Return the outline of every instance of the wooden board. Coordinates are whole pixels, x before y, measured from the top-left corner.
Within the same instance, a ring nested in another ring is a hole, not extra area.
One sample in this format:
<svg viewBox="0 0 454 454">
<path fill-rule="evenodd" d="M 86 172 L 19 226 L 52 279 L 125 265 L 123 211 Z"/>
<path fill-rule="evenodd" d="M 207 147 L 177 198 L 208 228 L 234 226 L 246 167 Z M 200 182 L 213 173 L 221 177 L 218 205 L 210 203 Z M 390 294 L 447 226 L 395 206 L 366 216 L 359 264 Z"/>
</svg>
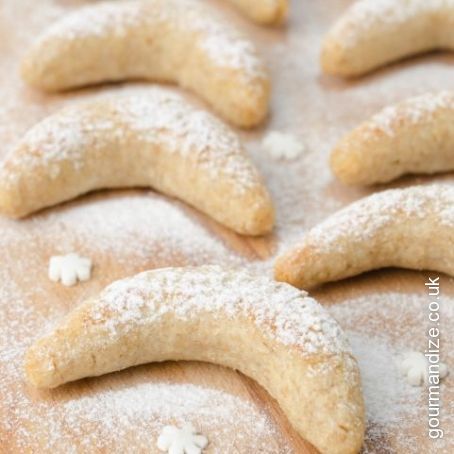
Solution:
<svg viewBox="0 0 454 454">
<path fill-rule="evenodd" d="M 0 219 L 0 453 L 88 452 L 156 452 L 156 438 L 162 425 L 189 419 L 211 440 L 207 452 L 316 453 L 312 448 L 293 431 L 281 410 L 262 388 L 239 373 L 208 364 L 176 363 L 143 366 L 100 378 L 84 380 L 49 392 L 39 392 L 24 385 L 21 363 L 24 350 L 43 331 L 80 302 L 114 280 L 150 268 L 189 264 L 218 263 L 239 264 L 271 274 L 273 256 L 326 216 L 346 204 L 380 188 L 368 190 L 346 189 L 330 175 L 327 160 L 330 148 L 342 134 L 386 104 L 430 90 L 454 89 L 453 55 L 442 53 L 420 57 L 382 70 L 360 80 L 346 82 L 321 75 L 318 63 L 319 46 L 324 33 L 350 2 L 345 0 L 293 0 L 289 27 L 279 30 L 256 27 L 221 0 L 212 2 L 257 43 L 270 66 L 273 83 L 272 113 L 265 127 L 253 132 L 240 132 L 255 162 L 264 174 L 276 202 L 278 218 L 276 234 L 262 239 L 241 238 L 178 202 L 147 191 L 107 191 L 93 194 L 19 222 Z M 385 270 L 323 287 L 313 293 L 323 303 L 341 308 L 333 312 L 347 331 L 392 343 L 404 341 L 403 348 L 423 348 L 427 326 L 425 322 L 426 273 Z M 60 96 L 46 96 L 24 87 L 17 73 L 21 55 L 37 34 L 56 18 L 90 1 L 72 0 L 0 0 L 0 156 L 36 121 L 79 97 L 103 90 L 116 90 L 121 87 L 98 88 Z M 370 420 L 366 451 L 371 453 L 454 452 L 452 406 L 452 377 L 443 388 L 445 440 L 436 446 L 427 436 L 423 391 L 401 396 L 414 399 L 414 413 L 396 413 L 398 422 L 388 425 Z M 95 267 L 91 281 L 68 289 L 46 279 L 49 256 L 74 250 L 93 259 Z M 294 133 L 306 144 L 306 153 L 295 162 L 277 162 L 263 152 L 259 142 L 268 129 Z M 454 285 L 451 279 L 442 276 L 444 361 L 453 365 L 451 324 L 454 308 Z M 454 180 L 450 174 L 431 178 L 406 178 L 394 184 L 399 186 L 436 180 Z M 401 306 L 395 313 L 391 308 L 394 301 Z M 371 302 L 377 302 L 376 310 L 368 311 Z M 186 95 L 193 103 L 204 105 L 192 96 Z M 390 398 L 385 387 L 382 400 Z M 370 405 L 377 407 L 380 394 Z"/>
</svg>

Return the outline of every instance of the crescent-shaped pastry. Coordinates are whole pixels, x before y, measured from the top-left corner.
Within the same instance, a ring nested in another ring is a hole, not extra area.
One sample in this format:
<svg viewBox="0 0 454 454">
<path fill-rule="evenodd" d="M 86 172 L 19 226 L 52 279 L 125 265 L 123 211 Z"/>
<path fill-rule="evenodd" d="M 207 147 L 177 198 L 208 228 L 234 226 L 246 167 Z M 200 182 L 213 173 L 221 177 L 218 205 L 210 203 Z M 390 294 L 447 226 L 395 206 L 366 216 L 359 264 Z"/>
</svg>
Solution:
<svg viewBox="0 0 454 454">
<path fill-rule="evenodd" d="M 335 214 L 306 234 L 301 243 L 278 258 L 275 265 L 275 276 L 277 280 L 286 282 L 301 288 L 309 288 L 328 282 L 356 275 L 369 270 L 386 267 L 399 267 L 419 270 L 426 269 L 434 270 L 454 276 L 454 186 L 446 184 L 427 186 L 416 186 L 405 189 L 388 190 L 370 196 L 356 202 Z"/>
<path fill-rule="evenodd" d="M 83 8 L 57 22 L 36 41 L 23 60 L 22 73 L 24 80 L 36 88 L 48 91 L 59 91 L 103 82 L 129 80 L 149 80 L 176 83 L 195 92 L 212 105 L 214 109 L 231 122 L 242 127 L 252 127 L 261 122 L 267 114 L 269 94 L 269 81 L 267 72 L 252 43 L 244 38 L 231 26 L 220 19 L 210 7 L 189 0 L 148 0 L 144 1 L 108 2 Z"/>
<path fill-rule="evenodd" d="M 157 88 L 128 95 L 101 96 L 69 107 L 47 118 L 33 127 L 7 157 L 0 167 L 0 211 L 12 217 L 19 217 L 73 198 L 96 189 L 126 187 L 151 187 L 163 193 L 180 198 L 227 226 L 240 233 L 252 235 L 264 234 L 272 229 L 274 218 L 272 202 L 259 174 L 243 149 L 237 136 L 221 122 L 206 112 L 192 108 L 181 96 Z"/>
<path fill-rule="evenodd" d="M 386 64 L 417 54 L 438 49 L 454 50 L 454 0 L 359 0 L 350 7 L 329 32 L 324 41 L 322 50 L 321 61 L 323 69 L 326 73 L 346 77 L 359 76 Z"/>
<path fill-rule="evenodd" d="M 288 0 L 229 0 L 234 4 L 244 13 L 259 24 L 273 25 L 281 24 L 286 19 L 288 12 Z"/>
<path fill-rule="evenodd" d="M 358 453 L 362 444 L 364 429 L 364 411 L 358 366 L 338 325 L 320 305 L 306 294 L 286 284 L 279 283 L 241 271 L 225 270 L 215 265 L 195 268 L 169 268 L 145 272 L 111 284 L 101 294 L 78 307 L 50 334 L 36 342 L 27 352 L 25 367 L 28 380 L 34 386 L 48 388 L 85 377 L 97 376 L 144 363 L 171 360 L 198 360 L 220 364 L 240 371 L 258 381 L 278 402 L 297 431 L 325 454 Z"/>
<path fill-rule="evenodd" d="M 429 174 L 454 170 L 454 92 L 442 92 L 437 94 L 427 94 L 409 99 L 397 105 L 388 107 L 355 129 L 340 141 L 331 153 L 331 167 L 334 173 L 343 183 L 351 185 L 368 185 L 387 182 L 405 174 Z"/>
</svg>

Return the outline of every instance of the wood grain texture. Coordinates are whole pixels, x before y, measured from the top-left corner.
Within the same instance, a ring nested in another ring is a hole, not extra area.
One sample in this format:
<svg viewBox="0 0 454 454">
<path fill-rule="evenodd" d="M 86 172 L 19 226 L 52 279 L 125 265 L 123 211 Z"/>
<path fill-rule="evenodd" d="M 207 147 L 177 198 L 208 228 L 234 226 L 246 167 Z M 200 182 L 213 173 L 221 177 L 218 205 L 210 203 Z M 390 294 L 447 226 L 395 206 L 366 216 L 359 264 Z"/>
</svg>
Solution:
<svg viewBox="0 0 454 454">
<path fill-rule="evenodd" d="M 145 383 L 187 383 L 224 391 L 241 399 L 267 414 L 278 435 L 268 443 L 270 453 L 282 454 L 289 449 L 302 454 L 316 454 L 315 450 L 296 434 L 273 399 L 253 381 L 236 372 L 212 365 L 197 363 L 171 363 L 145 365 L 95 379 L 88 379 L 46 392 L 27 388 L 21 377 L 20 352 L 53 323 L 84 299 L 98 292 L 111 281 L 151 268 L 230 261 L 223 248 L 250 267 L 271 274 L 272 259 L 280 248 L 289 246 L 294 239 L 338 208 L 380 188 L 366 190 L 346 188 L 329 175 L 328 154 L 341 135 L 385 105 L 427 90 L 454 89 L 453 56 L 448 54 L 429 55 L 381 70 L 363 79 L 348 82 L 321 75 L 318 61 L 320 44 L 324 33 L 350 2 L 346 0 L 293 0 L 288 28 L 280 30 L 261 28 L 250 23 L 224 2 L 212 0 L 214 4 L 257 42 L 271 69 L 274 89 L 270 119 L 262 130 L 240 133 L 254 160 L 265 176 L 277 206 L 278 225 L 275 233 L 264 238 L 245 238 L 235 234 L 180 203 L 147 191 L 105 191 L 86 196 L 19 222 L 0 219 L 0 418 L 0 453 L 27 453 L 68 452 L 58 440 L 71 439 L 74 452 L 117 453 L 119 448 L 107 437 L 100 448 L 86 447 L 84 443 L 90 433 L 96 435 L 99 428 L 96 422 L 79 420 L 77 414 L 64 420 L 52 434 L 46 421 L 58 417 L 61 406 L 87 397 L 130 388 Z M 3 0 L 0 10 L 0 124 L 1 156 L 35 122 L 78 97 L 87 96 L 102 89 L 84 90 L 59 96 L 49 96 L 30 90 L 22 84 L 16 70 L 24 50 L 35 36 L 53 20 L 90 0 L 43 0 L 38 8 L 31 0 Z M 429 274 L 385 269 L 314 290 L 313 295 L 325 305 L 341 304 L 357 298 L 392 292 L 425 295 L 424 281 Z M 96 266 L 90 282 L 68 289 L 47 280 L 47 265 L 50 255 L 72 251 L 91 257 Z M 163 217 L 167 216 L 167 207 L 172 207 L 186 219 L 181 225 L 196 226 L 202 240 L 212 240 L 221 245 L 218 249 L 197 243 L 197 238 L 173 229 L 180 224 L 169 220 L 168 231 L 139 228 L 143 221 L 142 214 L 133 210 L 126 226 L 121 209 L 136 201 L 145 207 L 149 197 L 152 210 L 163 208 Z M 266 130 L 283 130 L 296 134 L 308 142 L 309 154 L 296 163 L 274 162 L 261 150 L 260 139 Z M 154 435 L 141 426 L 133 429 L 123 427 L 130 452 L 156 452 Z M 368 453 L 410 453 L 396 437 L 401 428 L 397 426 L 388 435 L 368 440 Z M 371 334 L 401 333 L 403 322 L 416 338 L 423 336 L 426 328 L 408 320 L 387 320 Z M 407 434 L 427 453 L 430 447 L 425 431 L 424 415 L 420 414 Z M 249 454 L 256 440 L 246 429 L 231 452 Z M 408 178 L 397 181 L 393 187 L 438 180 L 453 181 L 452 174 L 433 178 Z M 454 283 L 448 277 L 441 277 L 444 295 L 454 296 Z M 222 452 L 222 438 L 211 440 L 206 453 Z M 115 232 L 108 228 L 110 222 L 118 228 L 119 242 L 114 241 Z M 197 106 L 203 105 L 199 100 L 185 94 Z M 229 427 L 224 427 L 226 436 L 235 437 Z M 454 400 L 453 392 L 447 391 L 444 398 Z M 454 450 L 448 439 L 445 453 Z M 344 325 L 344 329 L 354 329 L 353 323 Z M 118 212 L 106 213 L 110 206 Z"/>
</svg>

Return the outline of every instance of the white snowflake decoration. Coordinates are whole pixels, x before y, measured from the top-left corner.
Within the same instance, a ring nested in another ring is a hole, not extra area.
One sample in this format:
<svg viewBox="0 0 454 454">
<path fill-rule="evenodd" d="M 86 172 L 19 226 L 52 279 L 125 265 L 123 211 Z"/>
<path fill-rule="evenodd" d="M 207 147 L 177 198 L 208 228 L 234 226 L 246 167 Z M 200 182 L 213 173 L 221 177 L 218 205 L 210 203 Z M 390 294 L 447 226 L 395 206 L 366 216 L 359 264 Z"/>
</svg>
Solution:
<svg viewBox="0 0 454 454">
<path fill-rule="evenodd" d="M 194 427 L 190 424 L 185 424 L 181 429 L 173 426 L 165 426 L 162 431 L 157 442 L 157 446 L 161 451 L 165 451 L 169 454 L 200 454 L 208 443 L 207 438 L 202 435 L 198 434 Z"/>
<path fill-rule="evenodd" d="M 62 284 L 66 286 L 73 286 L 78 281 L 87 281 L 91 276 L 92 263 L 90 259 L 82 257 L 75 253 L 71 253 L 63 256 L 54 256 L 50 258 L 49 265 L 48 276 L 50 280 L 56 282 L 61 281 Z"/>
<path fill-rule="evenodd" d="M 402 360 L 399 366 L 401 372 L 411 386 L 421 386 L 428 383 L 429 373 L 429 363 L 425 355 L 419 352 L 407 352 L 402 358 Z M 446 377 L 448 373 L 448 369 L 446 364 L 439 362 L 439 376 L 441 380 Z"/>
<path fill-rule="evenodd" d="M 305 145 L 296 137 L 294 135 L 277 131 L 270 131 L 264 138 L 262 142 L 262 147 L 270 156 L 272 158 L 276 160 L 293 160 L 297 158 L 305 152 Z"/>
</svg>

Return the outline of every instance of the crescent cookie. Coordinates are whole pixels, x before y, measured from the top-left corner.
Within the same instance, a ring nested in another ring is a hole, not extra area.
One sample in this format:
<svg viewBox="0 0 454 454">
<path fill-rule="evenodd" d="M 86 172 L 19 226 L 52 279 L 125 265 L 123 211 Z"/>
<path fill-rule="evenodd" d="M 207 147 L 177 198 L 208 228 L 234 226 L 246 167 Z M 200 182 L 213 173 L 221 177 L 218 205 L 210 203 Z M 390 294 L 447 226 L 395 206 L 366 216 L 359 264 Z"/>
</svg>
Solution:
<svg viewBox="0 0 454 454">
<path fill-rule="evenodd" d="M 220 19 L 210 7 L 189 0 L 148 0 L 144 1 L 105 2 L 83 8 L 65 17 L 50 28 L 36 41 L 23 60 L 22 73 L 24 80 L 33 87 L 52 92 L 105 82 L 129 80 L 147 80 L 176 83 L 191 90 L 206 100 L 221 115 L 234 124 L 243 127 L 251 127 L 260 123 L 267 115 L 270 83 L 265 65 L 258 56 L 254 45 L 243 37 L 230 25 Z"/>
<path fill-rule="evenodd" d="M 40 122 L 29 131 L 0 166 L 0 211 L 12 217 L 19 217 L 73 198 L 96 189 L 127 187 L 151 187 L 165 194 L 180 198 L 227 226 L 240 233 L 252 235 L 264 234 L 271 230 L 274 222 L 274 212 L 271 200 L 258 172 L 245 152 L 236 134 L 209 113 L 193 108 L 180 96 L 163 89 L 152 88 L 144 92 L 97 97 L 68 107 Z"/>
<path fill-rule="evenodd" d="M 234 4 L 249 17 L 260 24 L 273 25 L 281 24 L 287 18 L 288 10 L 288 0 L 229 0 Z"/>
<path fill-rule="evenodd" d="M 322 49 L 321 62 L 324 71 L 329 74 L 347 77 L 359 76 L 386 64 L 417 54 L 438 49 L 454 50 L 454 0 L 359 0 L 350 7 L 329 32 L 324 41 Z"/>
<path fill-rule="evenodd" d="M 429 174 L 454 170 L 454 92 L 442 92 L 435 94 L 431 93 L 409 99 L 398 104 L 386 108 L 345 136 L 331 152 L 331 167 L 333 172 L 343 183 L 351 185 L 368 185 L 388 182 L 405 174 Z"/>
<path fill-rule="evenodd" d="M 364 410 L 358 366 L 338 325 L 316 301 L 293 287 L 241 271 L 226 270 L 216 266 L 190 268 L 168 268 L 145 272 L 111 284 L 98 296 L 80 305 L 52 332 L 32 345 L 26 355 L 25 369 L 28 381 L 34 386 L 50 388 L 85 377 L 97 376 L 144 363 L 171 360 L 198 360 L 220 364 L 240 371 L 258 381 L 278 402 L 297 431 L 325 454 L 359 453 L 364 435 Z"/>
<path fill-rule="evenodd" d="M 300 243 L 278 258 L 275 264 L 275 276 L 278 281 L 284 281 L 301 288 L 311 288 L 326 282 L 335 281 L 362 273 L 369 270 L 386 267 L 400 267 L 418 270 L 429 269 L 445 273 L 454 277 L 454 186 L 445 184 L 426 186 L 416 186 L 405 189 L 388 190 L 370 196 L 356 202 L 335 214 L 306 234 Z"/>
</svg>

